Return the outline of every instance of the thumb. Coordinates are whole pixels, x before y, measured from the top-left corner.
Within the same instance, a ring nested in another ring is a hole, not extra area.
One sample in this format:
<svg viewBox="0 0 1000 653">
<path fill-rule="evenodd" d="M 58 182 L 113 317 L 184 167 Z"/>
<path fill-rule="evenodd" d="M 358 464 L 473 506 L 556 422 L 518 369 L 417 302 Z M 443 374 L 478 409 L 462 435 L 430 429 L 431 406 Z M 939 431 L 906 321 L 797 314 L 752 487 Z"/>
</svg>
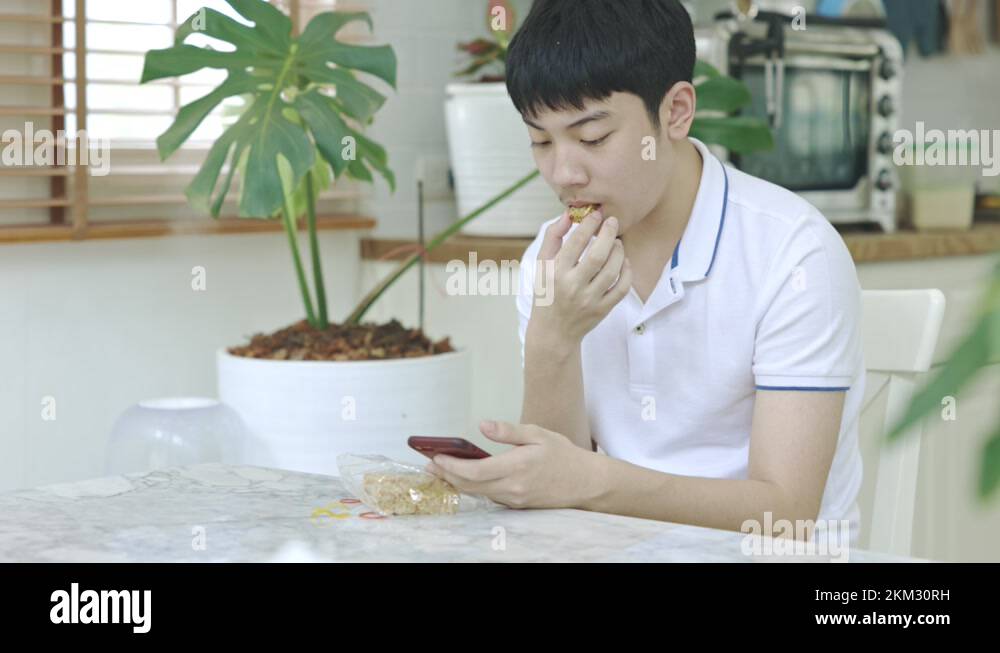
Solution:
<svg viewBox="0 0 1000 653">
<path fill-rule="evenodd" d="M 486 437 L 494 441 L 506 444 L 515 445 L 519 445 L 532 444 L 537 442 L 536 438 L 532 437 L 530 430 L 530 425 L 514 424 L 501 421 L 491 421 L 485 420 L 480 423 L 480 430 Z"/>
</svg>

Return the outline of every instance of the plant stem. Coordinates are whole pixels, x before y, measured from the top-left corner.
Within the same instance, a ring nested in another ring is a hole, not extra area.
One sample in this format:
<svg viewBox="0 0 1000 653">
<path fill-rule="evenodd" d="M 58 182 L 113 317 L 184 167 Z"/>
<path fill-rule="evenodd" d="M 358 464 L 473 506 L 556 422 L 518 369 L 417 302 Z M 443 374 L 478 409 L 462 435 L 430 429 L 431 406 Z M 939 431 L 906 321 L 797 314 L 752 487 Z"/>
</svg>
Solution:
<svg viewBox="0 0 1000 653">
<path fill-rule="evenodd" d="M 289 241 L 295 269 L 304 303 L 309 324 L 315 328 L 319 328 L 315 315 L 300 256 L 296 236 L 296 222 L 294 217 L 293 204 L 289 195 L 285 192 L 284 199 L 283 222 Z"/>
<path fill-rule="evenodd" d="M 541 173 L 535 170 L 473 212 L 451 225 L 433 238 L 423 251 L 415 253 L 403 261 L 397 269 L 366 295 L 345 321 L 349 324 L 357 324 L 378 298 L 399 278 L 424 255 L 442 243 L 472 220 L 478 217 L 536 178 Z"/>
<path fill-rule="evenodd" d="M 318 312 L 319 329 L 326 329 L 328 325 L 327 305 L 320 253 L 317 235 L 315 204 L 315 197 L 313 191 L 312 171 L 306 173 L 306 189 L 308 230 L 313 271 L 314 283 Z"/>
</svg>

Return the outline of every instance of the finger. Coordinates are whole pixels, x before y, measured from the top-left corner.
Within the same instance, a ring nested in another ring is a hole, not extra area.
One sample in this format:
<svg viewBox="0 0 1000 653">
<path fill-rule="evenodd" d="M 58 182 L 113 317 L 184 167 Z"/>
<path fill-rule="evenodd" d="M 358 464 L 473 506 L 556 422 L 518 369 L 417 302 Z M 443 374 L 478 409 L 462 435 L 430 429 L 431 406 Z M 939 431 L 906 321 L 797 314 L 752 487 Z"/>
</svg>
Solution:
<svg viewBox="0 0 1000 653">
<path fill-rule="evenodd" d="M 535 432 L 534 425 L 516 424 L 500 421 L 493 423 L 484 420 L 480 425 L 480 430 L 485 436 L 494 441 L 514 445 L 536 444 L 540 441 Z"/>
<path fill-rule="evenodd" d="M 605 265 L 618 239 L 618 224 L 616 219 L 611 217 L 602 224 L 595 240 L 590 245 L 579 265 L 589 284 L 600 272 Z M 602 291 L 610 285 L 610 279 Z"/>
<path fill-rule="evenodd" d="M 558 267 L 568 269 L 577 265 L 585 248 L 597 232 L 603 221 L 603 216 L 600 210 L 595 210 L 582 221 L 564 243 L 556 258 Z"/>
<path fill-rule="evenodd" d="M 573 223 L 570 219 L 567 210 L 557 221 L 553 223 L 546 229 L 542 244 L 537 258 L 540 260 L 549 260 L 555 257 L 563 243 L 563 238 L 570 229 Z"/>
<path fill-rule="evenodd" d="M 492 498 L 497 491 L 498 487 L 504 481 L 497 481 L 479 482 L 470 480 L 461 476 L 439 468 L 439 473 L 435 474 L 456 488 L 455 489 L 462 493 L 483 495 Z"/>
<path fill-rule="evenodd" d="M 609 311 L 616 305 L 626 296 L 628 295 L 632 287 L 633 274 L 631 265 L 626 257 L 619 278 L 615 285 L 606 292 L 600 302 L 603 311 Z"/>
<path fill-rule="evenodd" d="M 476 482 L 484 482 L 505 477 L 513 473 L 516 461 L 512 461 L 505 453 L 481 459 L 464 459 L 442 454 L 434 457 L 433 464 L 440 469 L 469 481 Z"/>
<path fill-rule="evenodd" d="M 616 238 L 613 242 L 611 248 L 611 252 L 602 268 L 594 278 L 591 284 L 592 290 L 598 297 L 602 297 L 615 283 L 622 271 L 625 259 L 624 248 L 622 241 Z"/>
</svg>

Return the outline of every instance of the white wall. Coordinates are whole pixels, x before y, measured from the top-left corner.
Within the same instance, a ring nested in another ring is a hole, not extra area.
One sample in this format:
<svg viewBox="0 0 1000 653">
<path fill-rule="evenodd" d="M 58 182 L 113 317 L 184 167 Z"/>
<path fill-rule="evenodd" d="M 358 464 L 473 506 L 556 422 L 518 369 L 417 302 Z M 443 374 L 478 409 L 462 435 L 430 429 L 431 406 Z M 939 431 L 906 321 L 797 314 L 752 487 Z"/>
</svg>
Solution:
<svg viewBox="0 0 1000 653">
<path fill-rule="evenodd" d="M 115 419 L 132 404 L 144 398 L 183 395 L 216 396 L 214 350 L 241 343 L 252 333 L 272 330 L 295 321 L 303 314 L 284 234 L 265 234 L 101 241 L 0 246 L 0 490 L 102 476 L 104 448 Z M 350 309 L 357 295 L 359 232 L 326 232 L 321 235 L 331 315 L 341 315 Z M 206 290 L 192 290 L 192 268 L 205 267 Z M 42 420 L 42 401 L 46 396 L 55 398 L 56 420 Z"/>
</svg>

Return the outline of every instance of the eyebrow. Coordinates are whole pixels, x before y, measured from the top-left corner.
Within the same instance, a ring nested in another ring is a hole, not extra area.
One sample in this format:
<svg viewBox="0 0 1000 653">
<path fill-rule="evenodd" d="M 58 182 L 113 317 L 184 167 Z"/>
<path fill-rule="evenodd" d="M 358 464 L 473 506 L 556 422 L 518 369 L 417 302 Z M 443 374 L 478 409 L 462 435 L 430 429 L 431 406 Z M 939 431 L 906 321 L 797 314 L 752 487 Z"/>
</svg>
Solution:
<svg viewBox="0 0 1000 653">
<path fill-rule="evenodd" d="M 566 127 L 566 129 L 573 129 L 581 126 L 587 123 L 604 119 L 610 117 L 610 114 L 606 111 L 601 110 L 589 115 L 574 122 Z M 523 117 L 523 121 L 528 125 L 540 131 L 546 131 L 545 129 L 528 120 Z"/>
</svg>

